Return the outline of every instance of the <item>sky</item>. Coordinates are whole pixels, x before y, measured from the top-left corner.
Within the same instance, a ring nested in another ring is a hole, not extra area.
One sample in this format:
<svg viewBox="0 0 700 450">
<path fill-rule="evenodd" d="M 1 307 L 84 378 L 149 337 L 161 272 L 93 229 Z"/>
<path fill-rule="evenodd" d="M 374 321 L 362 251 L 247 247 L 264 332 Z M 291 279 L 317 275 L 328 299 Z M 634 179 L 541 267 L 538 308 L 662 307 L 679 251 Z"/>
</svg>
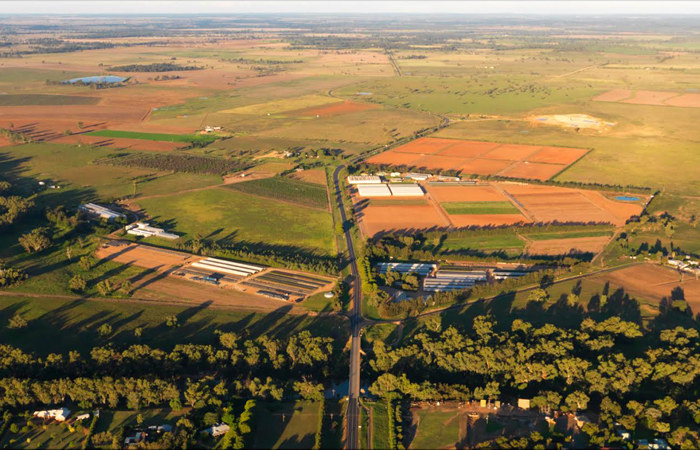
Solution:
<svg viewBox="0 0 700 450">
<path fill-rule="evenodd" d="M 120 0 L 106 1 L 92 0 L 84 1 L 45 0 L 0 1 L 0 14 L 74 14 L 78 12 L 89 14 L 209 14 L 213 13 L 230 14 L 255 13 L 365 13 L 369 14 L 392 13 L 403 13 L 494 14 L 599 14 L 700 14 L 700 1 L 609 1 L 605 0 L 591 1 L 539 1 L 517 0 L 489 1 L 380 1 L 295 1 L 198 1 L 194 0 L 164 1 L 124 1 Z"/>
</svg>

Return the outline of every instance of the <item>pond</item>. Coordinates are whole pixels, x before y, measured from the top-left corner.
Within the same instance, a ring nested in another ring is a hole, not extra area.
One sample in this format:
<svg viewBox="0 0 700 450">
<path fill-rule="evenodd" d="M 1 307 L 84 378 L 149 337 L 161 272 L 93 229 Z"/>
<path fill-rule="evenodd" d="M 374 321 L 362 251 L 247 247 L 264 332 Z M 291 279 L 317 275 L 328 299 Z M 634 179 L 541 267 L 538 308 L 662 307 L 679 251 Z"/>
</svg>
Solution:
<svg viewBox="0 0 700 450">
<path fill-rule="evenodd" d="M 86 77 L 76 78 L 64 81 L 62 82 L 65 84 L 73 84 L 81 82 L 86 84 L 101 83 L 118 83 L 123 82 L 127 78 L 116 76 L 92 76 Z"/>
<path fill-rule="evenodd" d="M 640 200 L 640 198 L 631 196 L 616 196 L 615 199 L 616 200 L 620 201 L 635 202 Z"/>
</svg>

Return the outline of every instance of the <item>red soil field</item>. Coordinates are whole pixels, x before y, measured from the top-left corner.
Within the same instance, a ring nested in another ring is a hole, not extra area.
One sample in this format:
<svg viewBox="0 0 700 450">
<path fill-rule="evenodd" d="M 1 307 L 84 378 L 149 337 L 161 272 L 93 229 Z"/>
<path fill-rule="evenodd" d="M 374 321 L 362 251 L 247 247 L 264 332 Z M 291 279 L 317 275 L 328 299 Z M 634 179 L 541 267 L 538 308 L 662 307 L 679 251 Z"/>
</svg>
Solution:
<svg viewBox="0 0 700 450">
<path fill-rule="evenodd" d="M 564 239 L 533 241 L 527 246 L 527 253 L 534 255 L 561 255 L 571 253 L 600 253 L 611 238 L 608 236 L 601 236 L 599 237 L 591 237 Z"/>
<path fill-rule="evenodd" d="M 453 139 L 435 138 L 421 138 L 391 150 L 391 152 L 406 153 L 433 154 L 459 141 Z"/>
<path fill-rule="evenodd" d="M 444 186 L 428 185 L 427 190 L 434 199 L 439 202 L 476 202 L 499 201 L 507 201 L 507 198 L 494 188 L 488 185 L 480 186 Z"/>
<path fill-rule="evenodd" d="M 607 282 L 622 287 L 632 296 L 651 301 L 659 301 L 665 297 L 670 297 L 672 290 L 676 287 L 681 287 L 684 291 L 688 304 L 695 313 L 700 312 L 700 282 L 687 274 L 681 284 L 680 277 L 677 271 L 654 264 L 645 263 L 602 274 L 589 278 L 602 286 Z"/>
<path fill-rule="evenodd" d="M 415 165 L 420 168 L 433 169 L 455 169 L 465 162 L 463 158 L 452 157 L 437 155 L 430 155 L 424 157 L 421 159 L 414 162 Z"/>
<path fill-rule="evenodd" d="M 413 165 L 417 161 L 421 160 L 423 156 L 419 154 L 405 153 L 400 153 L 389 151 L 373 156 L 367 160 L 368 162 L 374 164 L 386 164 L 399 166 L 402 165 Z"/>
<path fill-rule="evenodd" d="M 568 165 L 574 163 L 589 151 L 585 149 L 572 148 L 568 148 L 563 152 L 561 147 L 542 147 L 541 150 L 526 160 L 532 163 L 538 163 L 561 164 Z"/>
<path fill-rule="evenodd" d="M 304 116 L 316 116 L 327 117 L 363 111 L 378 108 L 378 105 L 354 102 L 347 100 L 341 103 L 330 104 L 325 106 L 313 107 L 285 113 L 285 115 L 294 115 L 296 114 Z"/>
<path fill-rule="evenodd" d="M 459 140 L 454 144 L 439 152 L 440 156 L 471 157 L 475 157 L 480 156 L 500 145 L 499 143 L 476 141 L 467 141 Z"/>
<path fill-rule="evenodd" d="M 462 174 L 491 175 L 495 174 L 509 166 L 512 162 L 512 161 L 484 159 L 477 158 L 470 160 L 458 168 Z"/>
<path fill-rule="evenodd" d="M 495 214 L 493 215 L 450 215 L 450 220 L 455 227 L 502 225 L 512 225 L 521 222 L 525 223 L 529 222 L 525 217 L 519 214 Z"/>
<path fill-rule="evenodd" d="M 665 104 L 671 106 L 700 108 L 700 94 L 684 94 L 677 97 L 671 98 L 665 101 Z"/>
<path fill-rule="evenodd" d="M 653 91 L 637 91 L 633 98 L 622 101 L 622 103 L 634 104 L 653 105 L 664 105 L 666 100 L 672 97 L 678 96 L 678 94 L 673 92 Z"/>
<path fill-rule="evenodd" d="M 170 151 L 185 147 L 188 144 L 184 143 L 161 141 L 153 141 L 136 139 L 122 138 L 114 138 L 86 135 L 74 135 L 68 136 L 62 136 L 51 141 L 51 142 L 56 143 L 76 144 L 81 141 L 84 144 L 90 144 L 101 147 L 109 147 L 123 149 L 132 149 L 154 151 Z"/>
<path fill-rule="evenodd" d="M 132 264 L 136 266 L 151 269 L 157 269 L 161 271 L 168 270 L 174 266 L 178 266 L 201 259 L 190 254 L 167 250 L 163 250 L 152 247 L 122 241 L 126 245 L 108 245 L 99 247 L 96 253 L 97 257 L 125 264 Z"/>
<path fill-rule="evenodd" d="M 417 229 L 423 229 L 435 227 L 448 227 L 450 224 L 446 222 L 432 205 L 400 206 L 372 206 L 371 201 L 369 206 L 360 212 L 361 222 L 367 236 L 373 236 L 379 233 L 394 230 Z"/>
<path fill-rule="evenodd" d="M 515 178 L 523 178 L 543 180 L 548 180 L 563 170 L 567 165 L 533 163 L 525 161 L 519 163 L 498 174 L 503 176 Z"/>
<path fill-rule="evenodd" d="M 632 94 L 632 90 L 622 89 L 615 89 L 604 93 L 593 98 L 594 101 L 613 102 L 617 102 L 629 98 Z"/>
<path fill-rule="evenodd" d="M 511 144 L 503 144 L 483 155 L 483 158 L 503 160 L 515 161 L 524 160 L 542 147 L 535 146 Z"/>
</svg>

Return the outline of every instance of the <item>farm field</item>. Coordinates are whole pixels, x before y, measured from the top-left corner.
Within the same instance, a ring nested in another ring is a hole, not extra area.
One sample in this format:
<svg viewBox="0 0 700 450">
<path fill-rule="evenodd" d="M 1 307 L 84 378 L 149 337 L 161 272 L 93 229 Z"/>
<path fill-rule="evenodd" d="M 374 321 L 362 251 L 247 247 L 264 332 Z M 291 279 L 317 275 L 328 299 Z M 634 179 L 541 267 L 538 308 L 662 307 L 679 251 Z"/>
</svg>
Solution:
<svg viewBox="0 0 700 450">
<path fill-rule="evenodd" d="M 551 178 L 584 156 L 589 150 L 562 147 L 519 145 L 480 141 L 434 138 L 420 138 L 410 143 L 369 158 L 367 162 L 373 164 L 409 167 L 416 170 L 436 170 L 451 171 L 465 175 L 496 175 L 515 178 L 546 180 Z"/>
<path fill-rule="evenodd" d="M 243 193 L 228 189 L 213 189 L 149 199 L 141 199 L 138 203 L 143 210 L 158 223 L 162 222 L 170 224 L 170 229 L 181 235 L 181 240 L 186 241 L 198 234 L 204 238 L 214 241 L 224 241 L 247 242 L 251 247 L 272 245 L 291 251 L 296 248 L 328 254 L 335 254 L 332 221 L 329 211 L 302 209 L 290 204 Z"/>
<path fill-rule="evenodd" d="M 93 136 L 113 138 L 123 138 L 144 140 L 170 142 L 212 142 L 219 137 L 215 135 L 204 134 L 175 134 L 153 133 L 113 130 L 98 130 L 87 134 Z"/>
<path fill-rule="evenodd" d="M 260 403 L 254 412 L 254 424 L 255 430 L 253 448 L 288 449 L 301 449 L 313 447 L 318 415 L 318 403 L 298 401 L 294 403 Z"/>
<path fill-rule="evenodd" d="M 633 91 L 625 89 L 617 89 L 605 93 L 593 98 L 594 101 L 613 102 L 618 102 L 632 104 L 667 106 L 686 107 L 696 108 L 700 107 L 700 94 L 657 91 Z"/>
<path fill-rule="evenodd" d="M 239 333 L 245 330 L 252 336 L 268 335 L 277 338 L 287 337 L 296 332 L 306 329 L 319 334 L 346 336 L 348 332 L 346 322 L 338 318 L 288 314 L 285 307 L 276 312 L 259 313 L 248 311 L 236 311 L 214 308 L 202 300 L 190 306 L 175 306 L 167 304 L 150 304 L 118 300 L 114 301 L 99 301 L 73 298 L 13 296 L 3 295 L 0 310 L 0 334 L 4 343 L 42 355 L 61 353 L 68 347 L 87 353 L 95 346 L 111 343 L 118 346 L 140 344 L 170 350 L 185 339 L 192 344 L 208 344 L 218 339 L 215 330 L 230 331 Z M 28 321 L 28 327 L 19 331 L 7 328 L 9 318 L 19 311 Z M 105 337 L 99 335 L 97 329 L 104 323 L 112 325 L 112 333 Z M 167 327 L 165 323 L 167 316 L 177 316 L 180 328 Z M 135 328 L 143 328 L 142 337 L 134 336 Z"/>
<path fill-rule="evenodd" d="M 242 182 L 228 185 L 227 188 L 242 192 L 248 194 L 269 198 L 275 200 L 293 203 L 304 206 L 317 209 L 328 209 L 328 199 L 325 186 L 321 186 L 317 183 L 311 183 L 290 178 L 274 177 L 270 178 Z"/>
</svg>

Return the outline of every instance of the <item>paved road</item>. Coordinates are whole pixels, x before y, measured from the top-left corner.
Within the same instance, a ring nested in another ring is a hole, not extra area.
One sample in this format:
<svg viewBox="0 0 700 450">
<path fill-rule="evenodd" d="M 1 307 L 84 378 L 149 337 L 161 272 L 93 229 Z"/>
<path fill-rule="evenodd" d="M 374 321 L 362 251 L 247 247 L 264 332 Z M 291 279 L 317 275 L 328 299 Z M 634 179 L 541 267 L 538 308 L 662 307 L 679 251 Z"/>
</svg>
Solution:
<svg viewBox="0 0 700 450">
<path fill-rule="evenodd" d="M 352 275 L 352 308 L 350 317 L 352 338 L 351 343 L 349 386 L 349 400 L 346 415 L 346 440 L 344 444 L 344 448 L 353 450 L 359 448 L 359 425 L 360 407 L 359 403 L 360 389 L 360 335 L 362 327 L 361 305 L 362 297 L 361 286 L 350 229 L 345 229 L 345 235 L 348 251 L 348 258 Z M 340 208 L 342 223 L 346 223 L 347 219 L 338 177 L 339 173 L 345 166 L 338 166 L 333 175 L 338 204 Z"/>
</svg>

